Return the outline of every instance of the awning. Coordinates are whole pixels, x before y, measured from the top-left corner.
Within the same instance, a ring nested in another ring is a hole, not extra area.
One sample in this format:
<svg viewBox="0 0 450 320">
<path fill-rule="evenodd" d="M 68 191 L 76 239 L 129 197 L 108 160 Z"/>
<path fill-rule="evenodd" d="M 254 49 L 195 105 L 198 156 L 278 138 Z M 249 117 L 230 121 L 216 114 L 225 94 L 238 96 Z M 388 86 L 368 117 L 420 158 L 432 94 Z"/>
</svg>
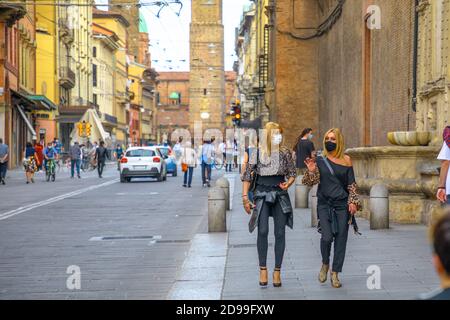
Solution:
<svg viewBox="0 0 450 320">
<path fill-rule="evenodd" d="M 34 140 L 37 139 L 37 136 L 35 131 L 29 120 L 26 115 L 21 105 L 17 105 L 17 108 L 19 112 L 26 124 L 28 128 L 32 135 L 32 139 Z"/>
<path fill-rule="evenodd" d="M 50 100 L 45 96 L 43 95 L 29 95 L 26 97 L 32 101 L 36 102 L 37 108 L 37 109 L 42 110 L 50 111 L 52 110 L 56 110 L 57 108 L 57 106 Z"/>
<path fill-rule="evenodd" d="M 97 113 L 94 109 L 88 109 L 78 122 L 84 121 L 92 125 L 91 130 L 91 135 L 89 138 L 90 141 L 104 141 L 106 144 L 106 146 L 110 146 L 112 141 L 109 133 L 105 130 L 103 126 L 100 118 Z M 70 136 L 72 141 L 84 142 L 84 138 L 79 136 L 77 128 L 75 127 L 72 132 Z"/>
<path fill-rule="evenodd" d="M 15 105 L 21 105 L 24 109 L 25 111 L 29 111 L 37 109 L 36 108 L 36 103 L 28 98 L 27 96 L 21 93 L 14 90 L 10 89 L 12 98 L 12 104 Z"/>
</svg>

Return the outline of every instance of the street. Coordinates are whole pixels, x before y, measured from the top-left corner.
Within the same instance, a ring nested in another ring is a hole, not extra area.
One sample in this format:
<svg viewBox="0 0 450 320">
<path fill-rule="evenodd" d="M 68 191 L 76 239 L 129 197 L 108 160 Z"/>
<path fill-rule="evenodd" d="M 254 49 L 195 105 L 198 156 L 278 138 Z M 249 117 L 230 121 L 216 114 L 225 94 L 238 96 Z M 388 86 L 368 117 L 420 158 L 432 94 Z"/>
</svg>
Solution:
<svg viewBox="0 0 450 320">
<path fill-rule="evenodd" d="M 117 168 L 110 163 L 105 169 L 104 178 L 99 180 L 96 171 L 83 174 L 81 179 L 70 179 L 69 172 L 57 173 L 56 182 L 45 182 L 43 172 L 37 175 L 35 184 L 26 185 L 23 171 L 9 171 L 7 182 L 0 190 L 0 299 L 164 299 L 173 283 L 178 266 L 184 261 L 192 236 L 204 228 L 207 191 L 201 187 L 200 170 L 196 170 L 192 189 L 182 188 L 182 176 L 168 178 L 167 182 L 158 182 L 152 179 L 136 179 L 129 183 L 119 183 Z M 78 266 L 81 274 L 81 290 L 69 290 L 66 282 L 71 273 L 67 273 L 68 266 Z M 111 237 L 104 240 L 100 237 Z"/>
</svg>

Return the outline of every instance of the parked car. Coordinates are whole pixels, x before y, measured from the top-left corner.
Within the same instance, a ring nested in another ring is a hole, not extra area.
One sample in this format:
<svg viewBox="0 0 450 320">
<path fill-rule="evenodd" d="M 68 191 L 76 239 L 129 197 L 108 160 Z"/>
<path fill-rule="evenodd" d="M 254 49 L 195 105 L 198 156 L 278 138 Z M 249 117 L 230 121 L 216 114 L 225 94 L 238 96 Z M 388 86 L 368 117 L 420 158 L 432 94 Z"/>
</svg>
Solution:
<svg viewBox="0 0 450 320">
<path fill-rule="evenodd" d="M 163 156 L 164 157 L 167 168 L 167 172 L 171 174 L 172 174 L 173 177 L 177 176 L 177 161 L 173 151 L 171 147 L 169 146 L 165 146 L 159 145 L 161 146 L 157 146 L 157 147 Z"/>
<path fill-rule="evenodd" d="M 123 156 L 120 161 L 120 182 L 130 182 L 132 178 L 140 178 L 151 177 L 156 178 L 160 181 L 165 181 L 167 178 L 167 168 L 163 156 L 156 147 L 129 147 Z"/>
</svg>

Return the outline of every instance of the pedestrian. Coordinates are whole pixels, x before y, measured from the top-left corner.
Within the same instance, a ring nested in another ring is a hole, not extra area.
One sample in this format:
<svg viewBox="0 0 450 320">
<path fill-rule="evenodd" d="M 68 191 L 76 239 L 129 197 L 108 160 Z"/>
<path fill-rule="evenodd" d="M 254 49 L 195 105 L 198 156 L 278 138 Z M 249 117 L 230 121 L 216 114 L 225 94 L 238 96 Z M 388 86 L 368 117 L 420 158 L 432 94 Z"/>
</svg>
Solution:
<svg viewBox="0 0 450 320">
<path fill-rule="evenodd" d="M 295 164 L 290 150 L 283 145 L 283 131 L 280 125 L 276 123 L 270 122 L 265 125 L 266 141 L 256 152 L 252 152 L 249 162 L 244 165 L 245 169 L 241 178 L 243 182 L 242 195 L 244 209 L 248 214 L 252 213 L 249 224 L 249 231 L 253 232 L 258 227 L 257 244 L 260 272 L 259 284 L 264 287 L 268 284 L 267 261 L 269 222 L 269 216 L 273 217 L 275 241 L 275 268 L 273 274 L 273 284 L 275 288 L 281 286 L 281 270 L 285 247 L 285 231 L 286 225 L 293 229 L 293 211 L 288 191 L 289 187 L 295 182 L 296 174 Z M 248 194 L 253 179 L 257 179 L 254 194 L 254 205 L 249 201 Z"/>
<path fill-rule="evenodd" d="M 203 187 L 210 187 L 211 176 L 212 166 L 214 155 L 214 148 L 212 144 L 211 145 L 211 140 L 205 140 L 202 146 L 201 160 L 202 174 L 202 179 Z"/>
<path fill-rule="evenodd" d="M 447 126 L 444 131 L 443 137 L 444 141 L 442 148 L 439 154 L 437 159 L 442 161 L 441 169 L 440 170 L 440 174 L 439 185 L 437 193 L 437 199 L 443 203 L 450 205 L 450 172 L 449 168 L 450 164 L 450 126 Z"/>
<path fill-rule="evenodd" d="M 225 160 L 226 172 L 232 172 L 233 161 L 233 157 L 234 149 L 233 142 L 229 139 L 226 144 L 225 151 Z"/>
<path fill-rule="evenodd" d="M 120 160 L 122 157 L 123 153 L 123 149 L 120 144 L 117 144 L 115 151 L 116 161 L 117 159 L 118 170 L 120 170 Z"/>
<path fill-rule="evenodd" d="M 226 143 L 223 141 L 221 141 L 218 147 L 218 152 L 222 157 L 222 163 L 226 165 Z"/>
<path fill-rule="evenodd" d="M 44 158 L 43 149 L 44 151 L 44 146 L 42 143 L 35 140 L 34 147 L 36 154 L 36 159 L 39 172 L 43 170 Z"/>
<path fill-rule="evenodd" d="M 357 233 L 357 227 L 354 216 L 358 210 L 361 210 L 361 203 L 358 197 L 357 190 L 357 186 L 350 156 L 344 154 L 345 147 L 344 142 L 344 138 L 339 129 L 335 128 L 330 130 L 324 135 L 323 145 L 324 149 L 323 156 L 316 159 L 308 158 L 304 161 L 308 170 L 305 173 L 301 183 L 312 187 L 314 184 L 318 184 L 317 199 L 318 203 L 317 207 L 320 226 L 321 238 L 320 244 L 322 259 L 322 267 L 319 273 L 319 280 L 322 284 L 327 280 L 327 276 L 329 269 L 331 248 L 334 240 L 334 250 L 333 263 L 331 273 L 331 283 L 334 288 L 339 288 L 342 286 L 337 274 L 342 272 L 345 256 L 349 226 L 351 223 Z"/>
<path fill-rule="evenodd" d="M 315 148 L 313 142 L 311 141 L 313 137 L 313 132 L 312 128 L 307 128 L 302 131 L 300 135 L 297 139 L 296 143 L 293 148 L 293 151 L 295 155 L 297 171 L 298 176 L 304 175 L 304 174 L 307 169 L 304 161 L 308 158 L 314 158 L 314 154 Z"/>
<path fill-rule="evenodd" d="M 197 156 L 195 151 L 192 147 L 192 143 L 190 141 L 186 141 L 185 146 L 181 148 L 181 160 L 182 166 L 185 166 L 183 187 L 186 187 L 191 188 L 194 168 L 198 167 L 197 166 Z"/>
<path fill-rule="evenodd" d="M 61 156 L 62 149 L 62 145 L 59 141 L 58 138 L 55 137 L 53 141 L 53 145 L 55 149 L 59 156 L 60 154 Z"/>
<path fill-rule="evenodd" d="M 427 300 L 450 300 L 450 209 L 447 209 L 443 216 L 438 220 L 432 229 L 433 264 L 440 280 L 440 289 L 434 291 L 430 294 L 424 295 L 420 298 Z"/>
<path fill-rule="evenodd" d="M 108 153 L 106 148 L 104 147 L 104 143 L 102 140 L 100 143 L 100 146 L 96 148 L 95 159 L 97 163 L 98 175 L 99 173 L 99 178 L 102 178 L 103 171 L 105 164 L 106 158 L 108 157 Z"/>
<path fill-rule="evenodd" d="M 75 166 L 77 171 L 77 176 L 80 180 L 81 177 L 80 172 L 80 168 L 82 156 L 82 152 L 80 147 L 78 141 L 75 141 L 73 145 L 70 149 L 69 153 L 71 161 L 71 177 L 73 180 L 75 172 Z"/>
<path fill-rule="evenodd" d="M 183 137 L 179 137 L 178 142 L 174 145 L 173 150 L 175 154 L 176 160 L 178 161 L 181 157 L 182 150 L 182 145 Z"/>
<path fill-rule="evenodd" d="M 256 141 L 256 144 L 251 141 L 250 141 L 247 148 L 245 149 L 244 156 L 242 161 L 242 165 L 241 178 L 246 169 L 246 166 L 249 165 L 249 160 L 252 155 L 252 153 L 257 151 L 257 146 L 258 141 Z M 250 189 L 248 192 L 248 200 L 252 203 L 254 203 L 254 198 L 253 193 Z"/>
<path fill-rule="evenodd" d="M 26 184 L 32 183 L 36 182 L 34 180 L 34 175 L 37 170 L 36 158 L 36 153 L 32 143 L 28 142 L 24 151 L 23 154 L 24 157 L 23 164 L 25 170 L 26 180 Z"/>
<path fill-rule="evenodd" d="M 3 143 L 3 139 L 1 137 L 0 140 L 0 182 L 3 186 L 7 182 L 5 182 L 8 165 L 9 153 L 9 148 L 7 144 Z"/>
<path fill-rule="evenodd" d="M 238 148 L 236 139 L 234 139 L 233 142 L 233 156 L 234 164 L 234 168 L 238 168 Z"/>
</svg>

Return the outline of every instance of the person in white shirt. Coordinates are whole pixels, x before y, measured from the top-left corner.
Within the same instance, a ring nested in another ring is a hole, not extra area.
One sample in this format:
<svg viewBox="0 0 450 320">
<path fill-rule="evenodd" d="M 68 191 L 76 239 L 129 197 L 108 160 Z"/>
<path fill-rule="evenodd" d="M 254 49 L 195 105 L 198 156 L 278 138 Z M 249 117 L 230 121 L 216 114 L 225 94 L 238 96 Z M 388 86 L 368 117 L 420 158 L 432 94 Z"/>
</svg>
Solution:
<svg viewBox="0 0 450 320">
<path fill-rule="evenodd" d="M 450 205 L 450 172 L 449 168 L 450 164 L 450 126 L 448 125 L 444 131 L 444 141 L 443 146 L 438 156 L 437 160 L 442 160 L 442 164 L 441 166 L 439 184 L 437 194 L 437 199 L 443 203 L 446 203 Z"/>
<path fill-rule="evenodd" d="M 183 139 L 184 138 L 180 137 L 179 138 L 178 142 L 174 145 L 173 150 L 175 154 L 175 156 L 178 162 L 178 160 L 179 160 L 181 156 L 182 148 L 181 144 Z"/>
<path fill-rule="evenodd" d="M 185 146 L 181 148 L 181 162 L 186 165 L 187 165 L 187 169 L 184 173 L 184 180 L 183 187 L 186 187 L 191 188 L 193 173 L 195 167 L 196 169 L 197 165 L 197 156 L 195 151 L 192 147 L 192 145 L 190 141 L 186 141 Z"/>
</svg>

